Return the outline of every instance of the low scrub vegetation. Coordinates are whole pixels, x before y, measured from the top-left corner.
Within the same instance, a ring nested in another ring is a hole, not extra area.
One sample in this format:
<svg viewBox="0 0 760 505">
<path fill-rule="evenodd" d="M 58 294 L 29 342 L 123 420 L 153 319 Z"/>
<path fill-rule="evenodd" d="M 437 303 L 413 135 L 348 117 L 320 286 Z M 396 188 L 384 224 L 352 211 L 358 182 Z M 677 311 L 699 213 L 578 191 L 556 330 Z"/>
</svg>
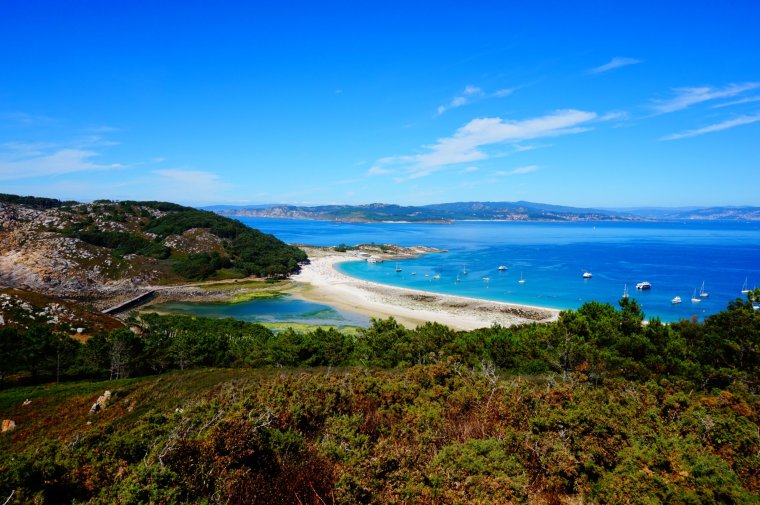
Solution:
<svg viewBox="0 0 760 505">
<path fill-rule="evenodd" d="M 129 322 L 136 331 L 116 330 L 64 349 L 41 330 L 4 330 L 0 337 L 0 360 L 9 381 L 21 377 L 80 379 L 46 387 L 17 383 L 0 394 L 0 416 L 15 420 L 17 428 L 0 437 L 0 495 L 26 502 L 151 503 L 565 503 L 569 501 L 599 503 L 756 503 L 760 488 L 760 425 L 758 393 L 760 370 L 760 314 L 749 301 L 738 300 L 702 324 L 686 321 L 666 326 L 656 320 L 642 325 L 644 315 L 634 301 L 623 300 L 619 309 L 595 302 L 562 314 L 557 323 L 459 332 L 434 323 L 407 330 L 392 320 L 374 320 L 372 326 L 355 334 L 326 330 L 271 332 L 259 324 L 178 316 L 145 315 Z M 113 391 L 107 407 L 94 415 L 87 412 L 104 389 Z M 15 356 L 12 342 L 22 342 L 23 351 Z"/>
</svg>

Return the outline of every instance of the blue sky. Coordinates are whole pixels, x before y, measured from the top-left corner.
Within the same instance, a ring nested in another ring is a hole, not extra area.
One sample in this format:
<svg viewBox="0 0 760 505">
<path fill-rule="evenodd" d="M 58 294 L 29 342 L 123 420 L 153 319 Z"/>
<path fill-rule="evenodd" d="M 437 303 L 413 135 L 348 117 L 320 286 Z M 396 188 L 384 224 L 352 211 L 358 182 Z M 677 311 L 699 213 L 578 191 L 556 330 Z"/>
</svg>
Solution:
<svg viewBox="0 0 760 505">
<path fill-rule="evenodd" d="M 83 200 L 100 198 L 169 200 L 192 205 L 276 203 L 316 204 L 377 202 L 415 204 L 473 200 L 506 201 L 524 200 L 567 205 L 611 207 L 760 204 L 760 3 L 754 1 L 414 2 L 291 2 L 276 6 L 253 2 L 162 1 L 158 2 L 0 0 L 0 192 Z"/>
</svg>

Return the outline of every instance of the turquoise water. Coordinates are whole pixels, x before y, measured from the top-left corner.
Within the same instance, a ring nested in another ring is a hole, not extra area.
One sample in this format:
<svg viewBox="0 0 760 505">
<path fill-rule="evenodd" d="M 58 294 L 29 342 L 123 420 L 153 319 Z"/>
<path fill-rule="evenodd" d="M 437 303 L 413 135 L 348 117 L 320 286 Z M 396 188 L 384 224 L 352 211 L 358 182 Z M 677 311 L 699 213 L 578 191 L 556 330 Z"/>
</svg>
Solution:
<svg viewBox="0 0 760 505">
<path fill-rule="evenodd" d="M 244 321 L 268 323 L 279 322 L 289 322 L 316 325 L 328 325 L 340 327 L 347 326 L 357 326 L 368 327 L 369 319 L 360 315 L 340 311 L 328 306 L 301 300 L 286 295 L 278 298 L 263 299 L 231 304 L 217 303 L 200 303 L 178 302 L 155 305 L 157 309 L 168 312 L 208 317 L 225 318 L 229 317 Z"/>
<path fill-rule="evenodd" d="M 740 292 L 746 277 L 749 289 L 760 285 L 760 223 L 732 222 L 639 223 L 596 222 L 570 223 L 461 222 L 449 225 L 413 224 L 355 224 L 297 220 L 241 218 L 243 222 L 290 243 L 318 245 L 356 244 L 373 242 L 432 246 L 449 251 L 398 262 L 402 272 L 395 272 L 396 262 L 369 264 L 365 262 L 345 263 L 339 267 L 345 274 L 372 281 L 441 293 L 563 309 L 576 308 L 590 300 L 616 304 L 627 285 L 630 296 L 639 302 L 648 316 L 670 321 L 694 317 L 701 318 L 724 309 L 729 301 L 742 296 Z M 697 305 L 690 302 L 694 289 L 699 290 L 703 280 L 710 296 Z M 650 281 L 653 287 L 650 291 L 636 291 L 634 285 L 642 281 Z M 681 296 L 683 304 L 670 304 L 674 296 Z M 593 273 L 592 279 L 582 279 L 584 270 Z M 508 266 L 508 271 L 497 271 L 499 265 Z M 522 273 L 525 283 L 517 283 Z"/>
</svg>

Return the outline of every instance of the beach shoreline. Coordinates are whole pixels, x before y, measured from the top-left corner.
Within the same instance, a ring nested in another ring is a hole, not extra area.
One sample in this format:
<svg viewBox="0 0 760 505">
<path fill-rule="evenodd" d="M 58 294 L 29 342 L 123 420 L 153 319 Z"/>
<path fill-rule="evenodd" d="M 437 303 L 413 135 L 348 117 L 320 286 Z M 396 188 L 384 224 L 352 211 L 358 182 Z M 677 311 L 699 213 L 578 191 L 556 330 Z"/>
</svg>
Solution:
<svg viewBox="0 0 760 505">
<path fill-rule="evenodd" d="M 292 295 L 308 301 L 325 304 L 338 309 L 380 319 L 391 317 L 405 326 L 414 327 L 430 322 L 436 322 L 458 330 L 469 330 L 496 325 L 508 326 L 538 322 L 551 322 L 557 319 L 560 311 L 555 309 L 470 298 L 386 285 L 351 277 L 339 271 L 336 267 L 339 263 L 363 260 L 358 257 L 321 248 L 302 247 L 308 254 L 310 263 L 302 266 L 301 272 L 290 277 L 295 283 Z"/>
</svg>

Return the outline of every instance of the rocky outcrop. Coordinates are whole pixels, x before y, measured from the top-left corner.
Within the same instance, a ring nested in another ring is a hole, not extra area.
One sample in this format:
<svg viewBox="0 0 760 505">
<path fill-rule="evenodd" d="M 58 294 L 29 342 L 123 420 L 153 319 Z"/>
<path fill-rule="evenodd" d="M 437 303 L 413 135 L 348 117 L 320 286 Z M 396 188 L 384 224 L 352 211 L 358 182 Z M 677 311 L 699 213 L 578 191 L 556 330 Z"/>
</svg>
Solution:
<svg viewBox="0 0 760 505">
<path fill-rule="evenodd" d="M 16 426 L 16 424 L 13 420 L 7 419 L 3 419 L 2 422 L 0 430 L 3 433 L 15 430 Z"/>
<path fill-rule="evenodd" d="M 111 398 L 111 392 L 108 390 L 106 390 L 103 395 L 99 396 L 95 403 L 92 406 L 89 412 L 91 415 L 105 409 L 109 399 Z"/>
<path fill-rule="evenodd" d="M 65 296 L 94 298 L 111 295 L 115 291 L 128 293 L 156 281 L 166 275 L 155 259 L 143 256 L 121 257 L 115 256 L 112 250 L 87 243 L 73 236 L 67 236 L 66 231 L 82 222 L 97 223 L 100 229 L 107 231 L 133 231 L 136 227 L 126 222 L 113 222 L 93 208 L 83 204 L 66 209 L 41 209 L 29 208 L 22 205 L 0 204 L 0 286 L 21 287 Z"/>
<path fill-rule="evenodd" d="M 224 248 L 222 244 L 222 239 L 204 229 L 192 228 L 179 235 L 171 235 L 164 240 L 163 244 L 178 252 L 189 254 L 192 253 L 199 253 L 216 251 L 221 254 L 225 254 Z"/>
</svg>

